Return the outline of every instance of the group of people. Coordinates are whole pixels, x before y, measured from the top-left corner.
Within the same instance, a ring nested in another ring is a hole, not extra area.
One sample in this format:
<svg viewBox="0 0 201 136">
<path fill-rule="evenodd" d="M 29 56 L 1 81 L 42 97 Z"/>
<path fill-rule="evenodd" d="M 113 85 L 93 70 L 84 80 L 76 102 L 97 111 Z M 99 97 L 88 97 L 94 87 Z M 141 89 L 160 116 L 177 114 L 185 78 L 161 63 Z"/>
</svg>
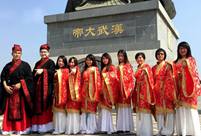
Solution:
<svg viewBox="0 0 201 136">
<path fill-rule="evenodd" d="M 66 57 L 62 55 L 58 57 L 55 65 L 54 61 L 49 58 L 49 52 L 50 48 L 47 44 L 41 45 L 40 50 L 41 59 L 36 63 L 33 72 L 28 63 L 21 60 L 22 50 L 21 46 L 15 44 L 12 49 L 12 53 L 13 59 L 3 69 L 1 76 L 1 82 L 2 90 L 0 93 L 0 113 L 4 115 L 2 126 L 2 134 L 10 134 L 14 133 L 18 134 L 39 133 L 51 132 L 54 134 L 93 134 L 98 132 L 110 134 L 115 132 L 120 133 L 124 133 L 133 132 L 135 127 L 137 135 L 144 136 L 153 136 L 153 131 L 152 116 L 157 121 L 158 131 L 158 135 L 173 135 L 176 126 L 176 133 L 179 135 L 192 135 L 201 136 L 199 118 L 197 107 L 197 98 L 201 93 L 201 87 L 195 60 L 191 54 L 190 45 L 186 42 L 182 42 L 178 45 L 177 54 L 177 59 L 171 62 L 166 61 L 166 51 L 161 48 L 157 49 L 155 55 L 157 63 L 153 67 L 145 63 L 145 55 L 142 51 L 135 55 L 135 59 L 138 65 L 135 72 L 129 61 L 125 50 L 119 50 L 117 54 L 119 65 L 114 67 L 111 57 L 108 53 L 104 53 L 101 58 L 101 69 L 98 68 L 94 55 L 88 54 L 85 59 L 85 63 L 82 72 L 78 65 L 78 61 L 76 57 L 72 57 L 67 61 Z M 116 126 L 113 125 L 112 111 L 116 110 Z M 136 113 L 136 128 L 134 124 L 132 113 Z"/>
</svg>

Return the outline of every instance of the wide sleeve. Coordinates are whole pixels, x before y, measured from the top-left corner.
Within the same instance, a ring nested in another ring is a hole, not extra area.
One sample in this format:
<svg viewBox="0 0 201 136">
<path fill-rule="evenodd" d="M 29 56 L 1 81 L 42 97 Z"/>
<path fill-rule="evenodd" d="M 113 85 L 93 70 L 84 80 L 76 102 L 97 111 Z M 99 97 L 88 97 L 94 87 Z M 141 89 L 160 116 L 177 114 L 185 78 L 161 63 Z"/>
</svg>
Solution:
<svg viewBox="0 0 201 136">
<path fill-rule="evenodd" d="M 33 100 L 32 102 L 33 98 L 33 79 L 30 65 L 28 63 L 24 63 L 23 66 L 22 73 L 23 73 L 20 78 L 20 81 L 23 95 L 25 98 L 25 103 L 26 107 L 29 111 L 30 112 L 32 111 L 33 107 Z"/>
<path fill-rule="evenodd" d="M 95 77 L 96 77 L 95 81 L 96 79 L 95 84 L 95 100 L 99 102 L 101 101 L 100 95 L 101 95 L 102 88 L 101 83 L 101 78 L 100 73 L 98 69 L 98 67 L 96 67 L 95 72 L 96 70 L 95 75 L 96 73 Z"/>
<path fill-rule="evenodd" d="M 122 75 L 122 79 L 124 80 L 122 80 L 124 92 L 125 93 L 121 92 L 125 95 L 122 95 L 126 98 L 124 99 L 128 99 L 131 95 L 132 92 L 134 88 L 134 75 L 132 67 L 130 64 L 127 64 L 123 66 L 123 71 L 121 72 L 123 72 L 120 76 Z"/>
<path fill-rule="evenodd" d="M 147 88 L 147 99 L 150 104 L 154 104 L 155 102 L 155 96 L 153 88 L 154 90 L 154 82 L 152 70 L 150 66 L 148 65 L 146 65 L 143 70 L 144 70 L 145 82 L 146 80 Z"/>
<path fill-rule="evenodd" d="M 191 85 L 192 88 L 190 88 L 194 91 L 192 93 L 196 96 L 200 96 L 201 94 L 201 88 L 199 76 L 196 62 L 194 58 L 192 57 L 190 57 L 187 59 L 186 60 L 187 65 L 186 70 L 189 74 L 191 76 L 189 76 L 192 81 L 188 81 L 193 84 L 190 85 L 189 83 L 187 87 L 189 87 L 189 89 Z"/>
<path fill-rule="evenodd" d="M 4 88 L 3 83 L 3 81 L 6 81 L 6 76 L 8 71 L 7 66 L 8 68 L 7 64 L 3 69 L 1 73 L 1 77 L 0 90 L 0 115 L 4 114 L 6 102 L 6 96 L 8 95 Z"/>
<path fill-rule="evenodd" d="M 81 73 L 79 68 L 77 65 L 76 70 L 76 75 L 75 86 L 75 90 L 77 93 L 77 100 L 80 101 L 81 99 Z"/>
<path fill-rule="evenodd" d="M 119 90 L 120 86 L 119 81 L 119 79 L 117 75 L 117 70 L 115 66 L 111 66 L 109 70 L 107 77 L 108 76 L 109 85 L 111 85 L 107 87 L 110 88 L 112 92 L 113 100 L 114 104 L 117 103 L 119 95 L 120 95 L 119 92 L 120 94 Z"/>
<path fill-rule="evenodd" d="M 173 74 L 173 68 L 171 64 L 167 63 L 166 73 L 165 77 L 164 86 L 164 90 L 166 90 L 165 93 L 166 99 L 170 100 L 168 101 L 172 101 L 176 102 L 176 85 Z"/>
<path fill-rule="evenodd" d="M 47 87 L 48 85 L 48 100 L 50 100 L 51 101 L 53 97 L 53 95 L 54 91 L 53 93 L 54 88 L 53 90 L 54 86 L 54 77 L 55 69 L 55 65 L 54 61 L 50 60 L 46 68 L 43 69 L 43 80 L 46 80 L 44 79 L 48 80 L 47 85 L 48 83 Z M 45 84 L 45 81 L 44 82 Z"/>
</svg>

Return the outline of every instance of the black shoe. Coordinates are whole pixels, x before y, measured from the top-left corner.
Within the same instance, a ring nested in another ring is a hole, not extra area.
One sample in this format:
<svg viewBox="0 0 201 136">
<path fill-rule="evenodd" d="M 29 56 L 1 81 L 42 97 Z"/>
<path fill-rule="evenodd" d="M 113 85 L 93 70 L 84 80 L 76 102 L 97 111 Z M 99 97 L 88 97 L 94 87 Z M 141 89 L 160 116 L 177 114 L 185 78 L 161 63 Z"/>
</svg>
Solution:
<svg viewBox="0 0 201 136">
<path fill-rule="evenodd" d="M 117 131 L 117 134 L 123 134 L 124 131 Z"/>
</svg>

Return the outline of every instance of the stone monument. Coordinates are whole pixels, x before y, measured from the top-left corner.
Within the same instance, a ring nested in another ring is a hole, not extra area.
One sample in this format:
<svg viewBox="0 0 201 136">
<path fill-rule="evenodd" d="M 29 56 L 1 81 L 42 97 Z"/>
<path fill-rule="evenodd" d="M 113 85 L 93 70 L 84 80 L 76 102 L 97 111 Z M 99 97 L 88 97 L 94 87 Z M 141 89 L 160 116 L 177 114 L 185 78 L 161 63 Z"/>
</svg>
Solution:
<svg viewBox="0 0 201 136">
<path fill-rule="evenodd" d="M 45 16 L 44 20 L 47 25 L 47 41 L 51 48 L 51 56 L 54 60 L 60 55 L 65 55 L 69 58 L 71 56 L 75 56 L 82 61 L 85 56 L 90 53 L 100 57 L 104 52 L 108 52 L 111 54 L 114 64 L 118 64 L 117 57 L 117 51 L 120 49 L 124 49 L 127 51 L 130 62 L 133 64 L 134 68 L 136 65 L 134 57 L 137 52 L 141 51 L 145 52 L 146 56 L 146 61 L 151 65 L 155 64 L 155 50 L 160 47 L 164 48 L 167 52 L 168 56 L 168 59 L 172 59 L 176 57 L 176 49 L 178 34 L 171 20 L 164 7 L 159 0 L 149 0 L 140 2 L 119 5 L 111 6 L 106 6 L 99 8 L 93 8 L 60 14 L 54 15 Z"/>
<path fill-rule="evenodd" d="M 68 2 L 66 6 L 65 13 L 72 12 L 80 10 L 88 9 L 97 8 L 108 6 L 120 5 L 124 5 L 126 4 L 140 2 L 145 1 L 149 1 L 147 0 L 68 0 Z M 173 19 L 175 17 L 176 13 L 175 7 L 173 2 L 171 1 L 173 0 L 160 0 L 161 3 L 165 9 L 170 18 Z"/>
</svg>

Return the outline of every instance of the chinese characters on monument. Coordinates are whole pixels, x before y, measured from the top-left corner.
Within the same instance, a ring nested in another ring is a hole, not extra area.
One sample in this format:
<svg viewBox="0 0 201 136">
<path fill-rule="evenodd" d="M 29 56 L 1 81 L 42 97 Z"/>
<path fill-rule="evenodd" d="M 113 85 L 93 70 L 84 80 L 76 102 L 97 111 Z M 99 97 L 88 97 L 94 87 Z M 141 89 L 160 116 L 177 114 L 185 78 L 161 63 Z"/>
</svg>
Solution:
<svg viewBox="0 0 201 136">
<path fill-rule="evenodd" d="M 95 27 L 90 26 L 86 28 L 81 27 L 77 27 L 72 30 L 72 34 L 74 38 L 88 37 L 92 37 L 105 36 L 113 35 L 115 36 L 123 33 L 125 29 L 123 24 L 114 24 L 110 26 L 111 25 L 101 24 L 103 25 L 99 25 Z"/>
</svg>

